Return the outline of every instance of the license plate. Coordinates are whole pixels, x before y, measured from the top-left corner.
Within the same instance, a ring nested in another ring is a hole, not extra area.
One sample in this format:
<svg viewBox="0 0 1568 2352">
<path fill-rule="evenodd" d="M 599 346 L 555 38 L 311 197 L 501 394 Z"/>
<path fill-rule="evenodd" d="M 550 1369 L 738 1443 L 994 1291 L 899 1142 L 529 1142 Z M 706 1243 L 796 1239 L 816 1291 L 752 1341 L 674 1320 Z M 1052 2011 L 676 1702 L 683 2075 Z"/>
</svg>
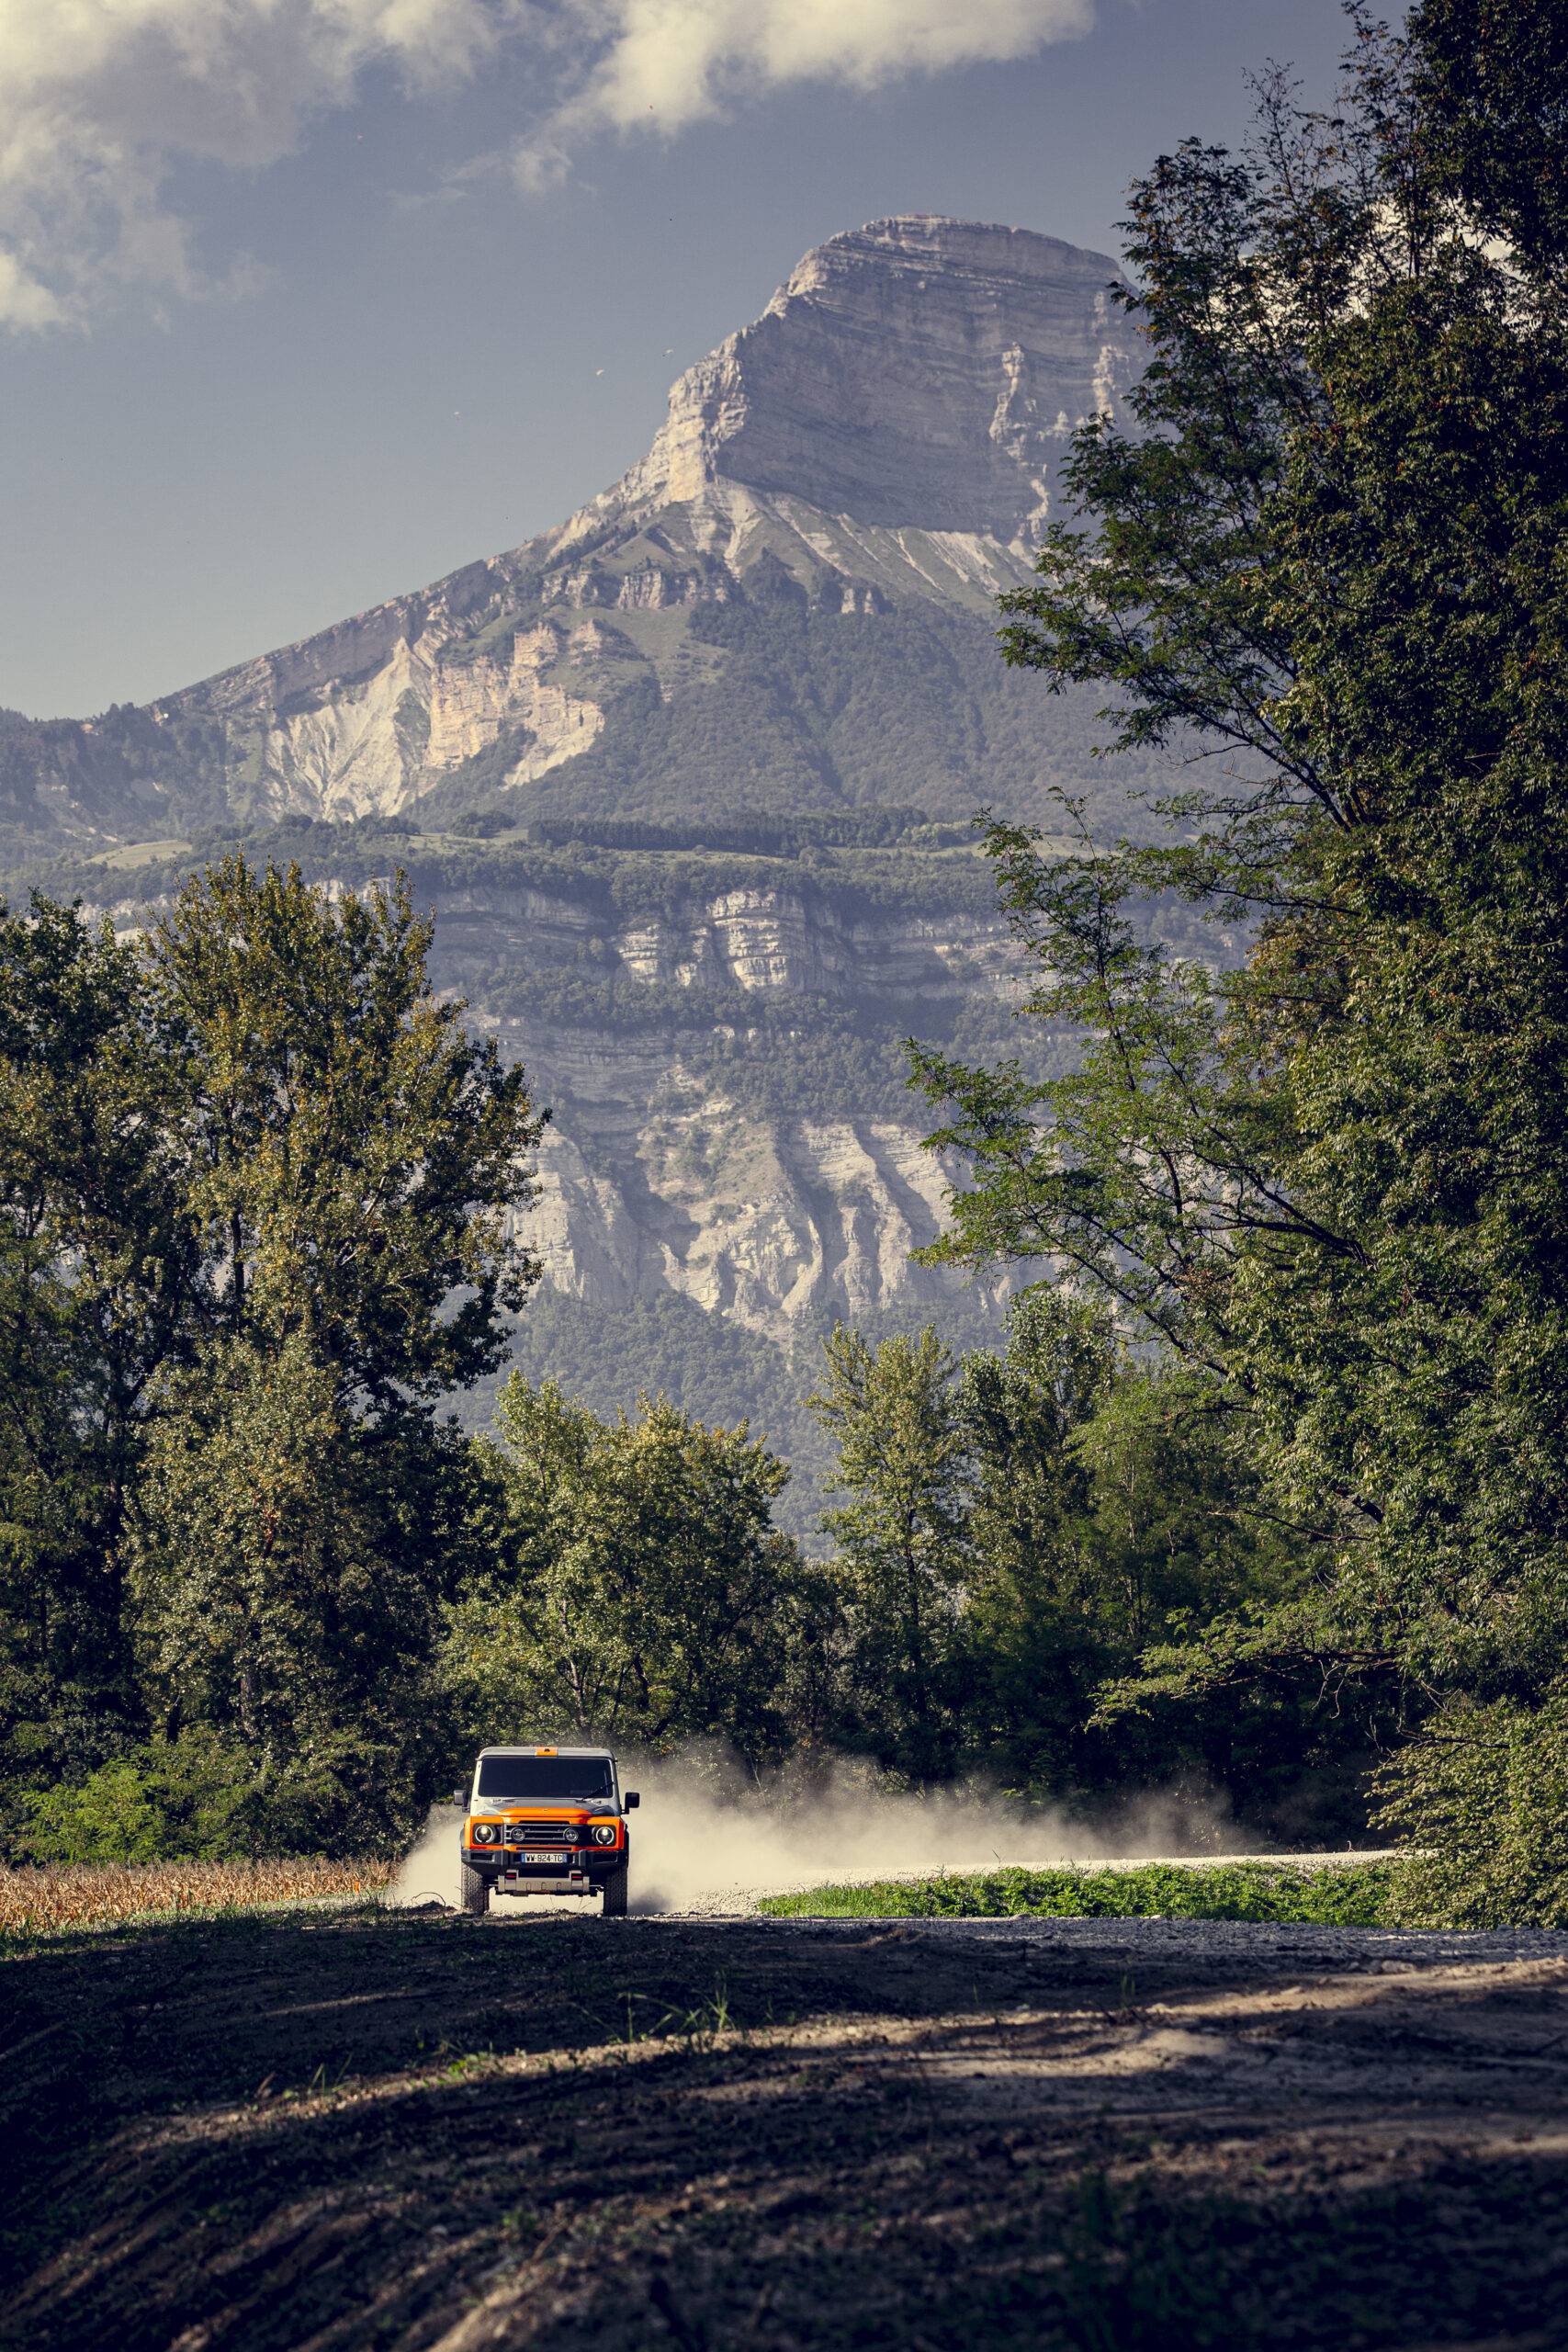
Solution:
<svg viewBox="0 0 1568 2352">
<path fill-rule="evenodd" d="M 523 1862 L 530 1864 L 548 1864 L 559 1862 L 565 1859 L 564 1854 L 558 1849 L 524 1850 L 519 1858 Z"/>
</svg>

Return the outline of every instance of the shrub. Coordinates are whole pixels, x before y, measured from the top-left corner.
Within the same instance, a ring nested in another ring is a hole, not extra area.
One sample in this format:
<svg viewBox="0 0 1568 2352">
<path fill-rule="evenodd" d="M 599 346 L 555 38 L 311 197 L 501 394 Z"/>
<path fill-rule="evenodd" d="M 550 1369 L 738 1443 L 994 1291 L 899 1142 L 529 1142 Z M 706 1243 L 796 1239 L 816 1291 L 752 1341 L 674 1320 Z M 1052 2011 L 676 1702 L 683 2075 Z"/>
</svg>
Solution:
<svg viewBox="0 0 1568 2352">
<path fill-rule="evenodd" d="M 1172 1917 L 1377 1927 L 1384 1924 L 1391 1865 L 1337 1863 L 1314 1869 L 1255 1864 L 1145 1865 L 1123 1868 L 1006 1869 L 976 1875 L 941 1874 L 924 1880 L 823 1888 L 766 1899 L 760 1907 L 774 1916 Z"/>
<path fill-rule="evenodd" d="M 251 1770 L 243 1753 L 208 1730 L 196 1727 L 173 1739 L 155 1740 L 100 1767 L 79 1781 L 22 1791 L 19 1800 L 20 1831 L 14 1841 L 23 1857 L 45 1864 L 130 1864 L 180 1858 L 213 1858 L 251 1851 Z"/>
<path fill-rule="evenodd" d="M 1382 1819 L 1414 1849 L 1396 1873 L 1391 1913 L 1401 1925 L 1419 1927 L 1568 1926 L 1568 1688 L 1559 1688 L 1534 1709 L 1513 1701 L 1456 1702 L 1439 1713 L 1381 1775 Z"/>
</svg>

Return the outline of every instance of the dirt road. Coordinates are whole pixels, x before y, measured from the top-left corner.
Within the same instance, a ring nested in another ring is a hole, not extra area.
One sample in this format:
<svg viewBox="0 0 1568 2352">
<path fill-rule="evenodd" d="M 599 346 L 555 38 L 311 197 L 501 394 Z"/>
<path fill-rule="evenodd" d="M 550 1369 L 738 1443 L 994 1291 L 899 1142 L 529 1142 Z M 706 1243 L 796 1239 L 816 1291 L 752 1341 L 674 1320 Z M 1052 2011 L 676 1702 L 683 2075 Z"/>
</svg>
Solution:
<svg viewBox="0 0 1568 2352">
<path fill-rule="evenodd" d="M 1071 2346 L 1096 2352 L 1263 2346 L 1541 2347 L 1568 2344 L 1568 1937 L 1432 1938 L 1184 1922 L 796 1922 L 541 1917 L 514 1927 L 454 1917 L 356 1914 L 188 1924 L 43 1946 L 0 1967 L 6 2340 L 26 2352 L 492 2346 L 721 2352 L 721 2347 Z"/>
</svg>

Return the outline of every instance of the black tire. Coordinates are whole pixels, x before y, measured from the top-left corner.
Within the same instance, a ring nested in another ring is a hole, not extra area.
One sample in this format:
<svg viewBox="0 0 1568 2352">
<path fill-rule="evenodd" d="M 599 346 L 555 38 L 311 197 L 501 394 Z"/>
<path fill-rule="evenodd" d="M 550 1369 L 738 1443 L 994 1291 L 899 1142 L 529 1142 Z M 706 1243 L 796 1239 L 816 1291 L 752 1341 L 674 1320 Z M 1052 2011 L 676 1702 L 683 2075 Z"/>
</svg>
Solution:
<svg viewBox="0 0 1568 2352">
<path fill-rule="evenodd" d="M 458 1906 L 461 1911 L 471 1916 L 484 1916 L 489 1910 L 491 1890 L 487 1878 L 460 1859 L 459 1865 L 459 1891 Z"/>
<path fill-rule="evenodd" d="M 624 1861 L 619 1867 L 606 1876 L 603 1882 L 604 1894 L 602 1917 L 626 1917 L 627 1905 L 627 1891 L 628 1872 L 627 1866 Z"/>
</svg>

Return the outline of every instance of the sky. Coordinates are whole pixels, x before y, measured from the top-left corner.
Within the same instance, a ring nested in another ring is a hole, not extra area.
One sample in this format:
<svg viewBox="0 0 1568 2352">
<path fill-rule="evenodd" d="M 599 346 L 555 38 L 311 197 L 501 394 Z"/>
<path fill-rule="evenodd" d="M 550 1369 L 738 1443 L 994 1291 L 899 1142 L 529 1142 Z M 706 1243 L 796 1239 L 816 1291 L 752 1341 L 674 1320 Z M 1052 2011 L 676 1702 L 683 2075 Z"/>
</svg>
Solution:
<svg viewBox="0 0 1568 2352">
<path fill-rule="evenodd" d="M 891 213 L 923 210 L 1022 225 L 1113 253 L 1128 181 L 1185 134 L 1234 142 L 1246 133 L 1248 68 L 1292 62 L 1310 98 L 1329 98 L 1345 29 L 1337 0 L 0 0 L 0 706 L 39 717 L 80 716 L 173 690 L 524 539 L 564 518 L 647 449 L 675 375 L 761 310 L 804 251 L 835 232 Z"/>
</svg>

